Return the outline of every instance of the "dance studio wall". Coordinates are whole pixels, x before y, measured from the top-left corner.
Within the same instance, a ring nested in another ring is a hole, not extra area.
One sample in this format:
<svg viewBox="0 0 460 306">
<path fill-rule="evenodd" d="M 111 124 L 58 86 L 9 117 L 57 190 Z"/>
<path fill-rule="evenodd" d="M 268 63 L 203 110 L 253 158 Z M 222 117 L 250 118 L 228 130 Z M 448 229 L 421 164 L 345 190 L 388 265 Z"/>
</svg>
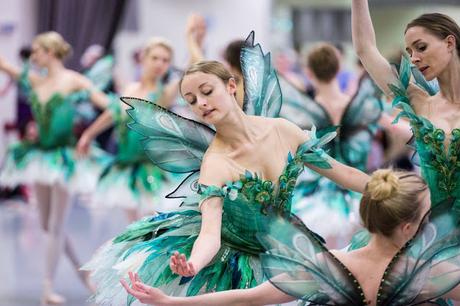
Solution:
<svg viewBox="0 0 460 306">
<path fill-rule="evenodd" d="M 256 39 L 268 50 L 270 46 L 270 34 L 271 0 L 158 0 L 130 0 L 137 2 L 129 7 L 137 11 L 129 13 L 130 18 L 137 18 L 134 27 L 132 22 L 127 21 L 131 26 L 123 28 L 116 36 L 114 45 L 120 70 L 126 76 L 133 76 L 134 70 L 131 59 L 131 52 L 142 45 L 150 36 L 163 36 L 172 42 L 175 52 L 174 64 L 183 68 L 187 62 L 187 54 L 185 36 L 185 28 L 187 17 L 190 13 L 195 12 L 204 15 L 209 24 L 209 28 L 205 43 L 206 56 L 211 59 L 220 59 L 220 53 L 229 41 L 238 38 L 245 38 L 251 30 L 256 30 Z"/>
</svg>

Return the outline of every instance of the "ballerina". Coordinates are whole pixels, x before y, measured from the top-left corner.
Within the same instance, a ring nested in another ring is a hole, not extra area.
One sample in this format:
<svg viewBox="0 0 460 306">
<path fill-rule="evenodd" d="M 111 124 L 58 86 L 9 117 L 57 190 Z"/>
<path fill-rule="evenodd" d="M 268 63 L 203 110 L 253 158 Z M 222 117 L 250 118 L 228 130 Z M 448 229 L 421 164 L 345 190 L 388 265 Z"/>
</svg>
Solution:
<svg viewBox="0 0 460 306">
<path fill-rule="evenodd" d="M 92 190 L 106 159 L 102 151 L 92 150 L 87 159 L 81 160 L 76 158 L 74 146 L 73 123 L 76 116 L 75 105 L 80 100 L 90 100 L 100 108 L 104 108 L 109 102 L 108 96 L 94 89 L 90 81 L 77 72 L 66 69 L 63 64 L 63 60 L 71 51 L 71 47 L 57 32 L 48 32 L 37 35 L 33 41 L 31 59 L 34 64 L 47 70 L 47 74 L 43 76 L 35 73 L 29 73 L 28 66 L 22 71 L 0 58 L 0 70 L 6 73 L 13 79 L 17 80 L 28 96 L 38 131 L 37 139 L 25 140 L 9 149 L 0 176 L 0 185 L 13 186 L 21 184 L 29 184 L 34 185 L 42 229 L 48 234 L 43 296 L 42 303 L 61 304 L 66 300 L 53 291 L 53 282 L 62 249 L 72 263 L 80 278 L 88 288 L 92 289 L 87 272 L 79 271 L 80 264 L 69 238 L 64 232 L 64 224 L 71 207 L 70 194 L 76 192 L 87 192 Z"/>
<path fill-rule="evenodd" d="M 126 126 L 129 120 L 126 114 L 126 110 L 120 100 L 116 100 L 109 107 L 83 134 L 77 145 L 77 151 L 82 155 L 86 155 L 90 144 L 100 133 L 115 123 L 117 132 L 118 150 L 111 163 L 106 167 L 101 176 L 92 202 L 95 208 L 106 208 L 121 207 L 125 209 L 130 223 L 139 219 L 142 210 L 147 211 L 155 211 L 153 201 L 161 199 L 158 195 L 166 179 L 166 174 L 150 162 L 144 152 L 141 142 L 142 137 L 137 133 L 131 130 Z M 141 57 L 142 72 L 140 80 L 127 86 L 124 95 L 155 100 L 160 105 L 169 108 L 177 94 L 178 80 L 171 81 L 168 85 L 163 85 L 162 80 L 168 71 L 173 55 L 173 50 L 169 43 L 163 38 L 156 37 L 149 40 L 144 47 Z"/>
<path fill-rule="evenodd" d="M 92 271 L 94 281 L 98 284 L 96 303 L 132 303 L 133 297 L 128 298 L 117 279 L 127 276 L 127 271 L 136 271 L 149 284 L 178 295 L 194 295 L 205 292 L 254 287 L 263 281 L 259 255 L 263 250 L 255 235 L 265 229 L 270 213 L 289 214 L 291 207 L 291 196 L 298 176 L 306 165 L 346 187 L 362 192 L 369 175 L 327 157 L 320 147 L 333 137 L 334 133 L 325 135 L 319 140 L 313 131 L 309 135 L 287 120 L 260 117 L 277 115 L 281 106 L 281 94 L 276 75 L 269 63 L 269 57 L 262 54 L 259 44 L 254 46 L 252 33 L 242 51 L 242 66 L 245 73 L 246 105 L 244 113 L 236 100 L 236 81 L 220 62 L 205 61 L 194 64 L 185 73 L 180 84 L 180 92 L 198 118 L 205 123 L 216 127 L 215 131 L 207 126 L 171 113 L 153 103 L 133 98 L 121 98 L 133 108 L 127 111 L 134 121 L 129 126 L 145 136 L 144 144 L 147 153 L 154 163 L 165 170 L 176 172 L 191 172 L 189 176 L 172 195 L 189 194 L 184 200 L 184 210 L 159 215 L 131 224 L 125 232 L 103 246 L 84 268 Z M 196 191 L 190 195 L 190 189 Z"/>
<path fill-rule="evenodd" d="M 430 188 L 432 205 L 435 206 L 447 201 L 450 205 L 452 212 L 458 215 L 460 207 L 460 186 L 458 182 L 460 178 L 460 169 L 457 162 L 460 152 L 460 78 L 460 28 L 450 17 L 437 13 L 425 14 L 413 20 L 407 25 L 404 33 L 405 37 L 406 50 L 410 58 L 403 56 L 398 76 L 387 61 L 381 54 L 376 45 L 376 40 L 369 11 L 367 0 L 353 0 L 352 7 L 353 45 L 360 59 L 366 69 L 379 87 L 389 96 L 394 98 L 393 104 L 402 110 L 400 116 L 409 119 L 415 141 L 414 145 L 420 158 L 421 173 Z M 439 82 L 439 89 L 429 83 L 435 79 Z"/>
<path fill-rule="evenodd" d="M 290 219 L 282 218 L 274 218 L 270 223 L 268 233 L 259 235 L 259 239 L 268 251 L 261 256 L 265 274 L 270 280 L 254 288 L 241 290 L 234 290 L 189 297 L 175 297 L 166 295 L 159 289 L 146 285 L 136 273 L 129 272 L 131 285 L 122 279 L 121 282 L 127 292 L 143 303 L 159 306 L 214 305 L 262 305 L 282 303 L 300 299 L 309 305 L 415 305 L 434 302 L 440 296 L 460 300 L 460 273 L 458 268 L 460 263 L 460 233 L 450 215 L 438 207 L 430 211 L 430 191 L 422 178 L 409 172 L 397 172 L 390 170 L 378 170 L 372 176 L 365 190 L 360 206 L 360 214 L 364 225 L 372 234 L 371 242 L 364 248 L 350 252 L 328 250 L 318 236 L 307 228 L 302 222 L 293 215 Z M 447 234 L 442 237 L 433 238 L 439 230 Z"/>
</svg>

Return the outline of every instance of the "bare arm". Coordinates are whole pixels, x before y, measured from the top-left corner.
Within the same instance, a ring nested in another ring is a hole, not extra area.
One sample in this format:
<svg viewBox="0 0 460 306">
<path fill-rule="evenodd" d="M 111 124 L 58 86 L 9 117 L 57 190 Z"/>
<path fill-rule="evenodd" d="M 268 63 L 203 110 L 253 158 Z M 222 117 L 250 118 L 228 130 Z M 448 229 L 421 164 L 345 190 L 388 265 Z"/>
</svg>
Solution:
<svg viewBox="0 0 460 306">
<path fill-rule="evenodd" d="M 445 295 L 445 298 L 451 299 L 456 301 L 460 301 L 460 285 L 458 285 L 455 287 Z"/>
<path fill-rule="evenodd" d="M 430 278 L 432 279 L 428 284 L 428 288 L 424 288 L 422 291 L 422 295 L 425 290 L 429 292 L 436 292 L 438 288 L 437 287 L 444 282 L 439 283 L 435 281 L 436 277 L 443 277 L 441 276 L 447 277 L 446 283 L 448 283 L 459 278 L 460 274 L 460 268 L 458 265 L 458 256 L 452 257 L 450 261 L 447 261 L 439 263 L 433 267 L 430 272 Z M 460 301 L 460 285 L 457 285 L 451 290 L 442 297 L 452 299 L 456 301 Z M 458 253 L 458 248 L 456 250 Z M 453 303 L 456 305 L 458 303 Z M 432 285 L 434 288 L 431 288 Z"/>
<path fill-rule="evenodd" d="M 383 113 L 378 123 L 381 127 L 391 134 L 395 134 L 408 141 L 412 138 L 413 135 L 409 122 L 403 119 L 401 119 L 396 123 L 391 123 L 395 120 L 394 116 L 391 116 L 385 113 Z"/>
<path fill-rule="evenodd" d="M 113 119 L 110 111 L 106 110 L 84 131 L 77 144 L 76 148 L 79 155 L 85 155 L 88 153 L 90 144 L 91 144 L 92 140 L 105 130 L 110 127 L 113 123 Z"/>
<path fill-rule="evenodd" d="M 377 47 L 375 33 L 369 11 L 368 0 L 352 0 L 352 38 L 354 48 L 364 67 L 376 83 L 386 95 L 392 96 L 392 93 L 387 84 L 397 84 L 397 79 L 391 68 L 389 63 L 381 54 Z"/>
<path fill-rule="evenodd" d="M 286 294 L 279 290 L 270 283 L 265 282 L 258 286 L 250 289 L 246 289 L 232 290 L 213 293 L 190 297 L 171 297 L 164 294 L 161 290 L 145 285 L 136 274 L 130 273 L 132 288 L 122 279 L 122 284 L 129 293 L 138 299 L 143 303 L 159 306 L 172 306 L 176 305 L 185 306 L 189 305 L 216 306 L 253 306 L 273 304 L 284 303 L 295 300 L 295 298 Z"/>
<path fill-rule="evenodd" d="M 21 75 L 22 71 L 22 69 L 8 62 L 2 57 L 0 57 L 0 71 L 2 71 L 7 74 L 10 78 L 16 81 L 18 80 Z M 29 73 L 29 78 L 32 85 L 35 85 L 39 78 L 40 78 L 37 74 L 33 73 Z"/>
<path fill-rule="evenodd" d="M 198 237 L 194 244 L 189 260 L 193 265 L 195 269 L 195 275 L 203 268 L 210 263 L 219 250 L 221 245 L 221 235 L 222 213 L 222 198 L 213 197 L 205 201 L 201 206 L 202 219 L 200 232 Z"/>
<path fill-rule="evenodd" d="M 363 194 L 366 185 L 370 178 L 369 175 L 358 169 L 351 167 L 339 162 L 333 158 L 329 158 L 328 161 L 331 166 L 331 169 L 324 169 L 311 165 L 307 163 L 305 165 L 311 169 L 317 172 L 321 175 L 326 177 L 346 189 L 349 189 Z"/>
<path fill-rule="evenodd" d="M 166 86 L 165 87 L 162 95 L 159 101 L 160 106 L 161 106 L 168 109 L 172 107 L 175 101 L 179 88 L 179 80 L 173 80 Z"/>
<path fill-rule="evenodd" d="M 327 157 L 331 168 L 327 169 L 323 169 L 312 165 L 308 163 L 305 163 L 306 166 L 331 180 L 345 188 L 362 193 L 364 190 L 366 185 L 370 178 L 369 175 L 356 168 L 351 167 L 339 162 L 331 157 Z M 284 119 L 279 119 L 282 137 L 292 143 L 292 152 L 295 152 L 299 146 L 306 142 L 309 138 L 308 134 L 303 131 L 296 125 Z"/>
<path fill-rule="evenodd" d="M 190 54 L 190 59 L 189 63 L 190 65 L 194 63 L 205 59 L 201 44 L 200 43 L 197 38 L 197 28 L 199 20 L 202 17 L 196 14 L 191 14 L 188 18 L 186 28 L 186 37 L 187 47 Z"/>
<path fill-rule="evenodd" d="M 106 109 L 110 103 L 110 99 L 109 98 L 106 94 L 95 88 L 91 81 L 82 75 L 78 73 L 75 73 L 75 80 L 76 90 L 89 90 L 90 94 L 89 98 L 92 103 L 98 108 L 102 110 Z"/>
<path fill-rule="evenodd" d="M 210 263 L 220 249 L 221 243 L 221 232 L 223 205 L 223 199 L 219 197 L 211 197 L 204 200 L 200 205 L 202 217 L 200 232 L 193 246 L 189 260 L 186 261 L 185 255 L 176 253 L 171 257 L 170 264 L 171 269 L 174 273 L 186 276 L 192 276 L 196 274 L 203 268 Z M 201 165 L 199 183 L 208 186 L 223 186 L 225 182 L 232 179 L 231 173 L 224 159 L 220 155 L 206 152 Z"/>
</svg>

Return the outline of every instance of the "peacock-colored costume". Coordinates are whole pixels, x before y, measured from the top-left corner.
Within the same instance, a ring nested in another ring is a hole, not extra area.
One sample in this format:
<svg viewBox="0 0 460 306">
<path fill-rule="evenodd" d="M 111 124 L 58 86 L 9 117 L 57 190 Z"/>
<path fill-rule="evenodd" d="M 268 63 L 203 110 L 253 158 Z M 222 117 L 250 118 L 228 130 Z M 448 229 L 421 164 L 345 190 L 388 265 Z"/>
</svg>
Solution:
<svg viewBox="0 0 460 306">
<path fill-rule="evenodd" d="M 131 304 L 134 297 L 128 297 L 119 283 L 119 277 L 126 277 L 128 271 L 136 271 L 147 284 L 160 288 L 171 295 L 195 295 L 200 293 L 256 286 L 264 280 L 258 255 L 265 250 L 257 240 L 256 233 L 264 230 L 270 213 L 290 214 L 292 193 L 298 176 L 304 168 L 304 162 L 321 167 L 329 167 L 326 155 L 321 147 L 335 136 L 333 132 L 318 139 L 313 132 L 311 138 L 288 156 L 286 165 L 277 182 L 265 180 L 247 170 L 239 180 L 226 183 L 223 187 L 199 185 L 197 181 L 203 156 L 215 134 L 213 129 L 195 121 L 178 116 L 150 102 L 132 98 L 121 98 L 132 107 L 127 111 L 134 121 L 128 126 L 144 136 L 143 144 L 147 154 L 158 167 L 171 172 L 190 174 L 170 197 L 186 195 L 182 210 L 143 219 L 130 225 L 125 232 L 103 246 L 84 268 L 92 271 L 93 278 L 99 288 L 94 300 L 99 304 Z M 264 55 L 259 45 L 254 45 L 253 32 L 244 45 L 241 58 L 245 84 L 245 110 L 247 114 L 277 117 L 281 106 L 281 94 L 276 73 L 271 67 L 269 55 Z M 221 248 L 213 260 L 194 277 L 182 277 L 172 273 L 169 267 L 169 258 L 175 250 L 190 256 L 193 245 L 200 232 L 201 222 L 200 204 L 211 196 L 223 199 L 223 209 L 221 233 Z"/>
<path fill-rule="evenodd" d="M 418 115 L 414 111 L 410 102 L 408 90 L 410 85 L 411 75 L 417 86 L 425 91 L 426 96 L 435 95 L 439 89 L 431 83 L 426 81 L 421 73 L 416 67 L 412 67 L 408 56 L 403 56 L 399 72 L 399 78 L 400 84 L 395 85 L 391 84 L 389 85 L 395 96 L 393 102 L 393 106 L 402 109 L 396 120 L 403 116 L 409 120 L 413 133 L 412 145 L 415 149 L 418 156 L 418 162 L 421 168 L 421 173 L 428 185 L 431 193 L 431 198 L 432 206 L 434 207 L 447 201 L 452 213 L 459 216 L 460 212 L 460 128 L 454 128 L 450 133 L 450 142 L 446 143 L 447 137 L 445 131 L 436 127 L 428 119 Z"/>
<path fill-rule="evenodd" d="M 338 128 L 338 136 L 324 148 L 330 156 L 339 161 L 352 167 L 365 171 L 372 140 L 378 127 L 378 121 L 382 113 L 383 108 L 379 95 L 379 91 L 368 76 L 364 75 L 360 80 L 357 92 L 351 99 L 344 112 L 339 125 L 335 127 L 329 114 L 322 105 L 299 92 L 285 80 L 280 79 L 283 96 L 283 105 L 280 115 L 292 121 L 304 129 L 310 129 L 314 124 L 320 133 L 329 132 Z M 324 237 L 345 237 L 351 234 L 356 228 L 359 222 L 356 211 L 361 198 L 361 194 L 345 189 L 328 179 L 311 170 L 307 169 L 299 179 L 298 187 L 295 192 L 293 211 L 314 231 Z"/>
<path fill-rule="evenodd" d="M 272 284 L 287 294 L 298 298 L 308 305 L 347 305 L 364 306 L 370 304 L 392 306 L 401 305 L 424 305 L 428 304 L 447 305 L 438 299 L 460 284 L 460 231 L 455 220 L 445 207 L 438 206 L 433 208 L 420 224 L 417 234 L 396 253 L 381 276 L 380 286 L 376 295 L 366 297 L 357 279 L 337 257 L 326 248 L 321 238 L 311 231 L 294 215 L 289 218 L 277 218 L 271 221 L 267 235 L 259 235 L 260 241 L 268 251 L 261 258 L 264 272 Z"/>
<path fill-rule="evenodd" d="M 406 54 L 402 58 L 398 74 L 399 84 L 388 84 L 394 95 L 393 106 L 401 110 L 395 120 L 396 123 L 400 118 L 407 118 L 411 126 L 413 136 L 409 144 L 415 151 L 413 161 L 421 167 L 421 174 L 430 190 L 432 208 L 442 204 L 443 207 L 448 207 L 449 211 L 458 219 L 460 215 L 460 128 L 455 128 L 450 133 L 450 143 L 446 146 L 446 134 L 444 130 L 435 127 L 427 118 L 417 115 L 411 105 L 409 91 L 410 86 L 417 86 L 416 90 L 422 91 L 426 97 L 434 95 L 440 90 L 435 81 L 427 82 L 421 73 L 415 66 L 411 68 L 411 62 Z M 369 236 L 366 231 L 362 231 L 353 237 L 350 249 L 355 249 L 361 247 L 367 243 Z"/>
<path fill-rule="evenodd" d="M 83 159 L 77 158 L 75 151 L 76 140 L 74 134 L 74 122 L 77 117 L 76 104 L 81 101 L 89 100 L 90 91 L 84 90 L 65 95 L 56 91 L 47 101 L 40 101 L 38 96 L 32 87 L 28 75 L 28 66 L 27 64 L 19 79 L 20 88 L 27 94 L 37 128 L 38 135 L 36 140 L 25 140 L 11 147 L 8 151 L 0 176 L 0 184 L 8 187 L 12 187 L 22 184 L 31 184 L 38 183 L 47 185 L 60 184 L 67 186 L 70 192 L 89 192 L 95 188 L 97 179 L 108 159 L 104 152 L 95 148 L 91 148 L 89 156 Z"/>
<path fill-rule="evenodd" d="M 117 100 L 112 102 L 109 107 L 115 126 L 116 136 L 118 147 L 117 152 L 109 164 L 104 170 L 100 177 L 97 188 L 93 197 L 94 208 L 104 208 L 119 207 L 131 209 L 141 209 L 149 211 L 158 210 L 158 201 L 160 197 L 160 193 L 167 178 L 166 173 L 154 165 L 148 158 L 144 151 L 142 144 L 143 136 L 133 130 L 129 129 L 127 125 L 131 119 L 126 115 L 126 111 L 122 107 L 121 101 Z M 149 100 L 156 101 L 162 93 L 162 87 L 159 83 L 159 90 L 149 95 Z"/>
</svg>

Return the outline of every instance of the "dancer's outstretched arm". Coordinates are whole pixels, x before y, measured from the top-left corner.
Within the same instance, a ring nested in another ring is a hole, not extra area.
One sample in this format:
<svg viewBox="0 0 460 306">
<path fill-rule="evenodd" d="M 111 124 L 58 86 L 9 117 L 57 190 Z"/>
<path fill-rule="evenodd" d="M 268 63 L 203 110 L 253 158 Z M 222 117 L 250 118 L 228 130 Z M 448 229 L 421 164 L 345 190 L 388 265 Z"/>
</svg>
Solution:
<svg viewBox="0 0 460 306">
<path fill-rule="evenodd" d="M 108 110 L 106 110 L 85 130 L 78 141 L 76 148 L 77 149 L 77 153 L 81 156 L 88 154 L 90 145 L 93 140 L 101 133 L 108 128 L 113 124 L 113 120 L 111 112 Z"/>
<path fill-rule="evenodd" d="M 89 98 L 92 103 L 98 108 L 102 110 L 105 110 L 108 106 L 110 104 L 110 100 L 108 96 L 104 93 L 98 89 L 94 87 L 94 85 L 89 79 L 82 75 L 78 73 L 75 73 L 75 80 L 74 82 L 76 86 L 76 90 L 89 90 L 90 94 Z"/>
<path fill-rule="evenodd" d="M 325 169 L 316 167 L 311 165 L 307 163 L 305 165 L 311 169 L 328 178 L 344 188 L 352 190 L 363 194 L 366 185 L 370 178 L 369 175 L 360 170 L 356 168 L 351 167 L 339 162 L 333 158 L 329 158 L 328 161 L 331 167 L 330 169 Z"/>
<path fill-rule="evenodd" d="M 138 275 L 130 272 L 131 288 L 125 280 L 120 280 L 127 292 L 137 298 L 141 303 L 158 306 L 169 306 L 178 305 L 185 306 L 189 305 L 216 306 L 253 306 L 273 304 L 284 303 L 295 300 L 295 298 L 286 294 L 279 290 L 267 281 L 256 287 L 249 289 L 232 290 L 213 293 L 190 297 L 173 297 L 165 295 L 161 290 L 145 285 L 140 279 Z"/>
<path fill-rule="evenodd" d="M 331 157 L 327 157 L 327 160 L 331 168 L 325 169 L 306 163 L 304 165 L 335 182 L 343 187 L 360 193 L 364 192 L 365 187 L 370 178 L 369 175 L 358 169 L 351 167 L 339 162 Z M 279 127 L 283 137 L 291 143 L 292 151 L 293 153 L 301 145 L 309 140 L 309 135 L 303 131 L 295 124 L 285 119 L 279 119 Z"/>
<path fill-rule="evenodd" d="M 222 199 L 215 197 L 207 200 L 201 205 L 202 220 L 200 232 L 195 242 L 189 259 L 187 260 L 185 255 L 175 252 L 170 259 L 170 268 L 175 273 L 184 276 L 193 276 L 195 275 L 208 264 L 209 264 L 220 249 L 221 241 L 222 207 Z"/>
<path fill-rule="evenodd" d="M 0 55 L 0 71 L 2 71 L 7 74 L 10 78 L 16 81 L 18 80 L 21 75 L 22 71 L 22 69 L 10 63 L 4 58 Z M 38 74 L 32 72 L 29 72 L 29 79 L 33 86 L 34 84 L 35 86 L 36 82 L 41 78 Z"/>
<path fill-rule="evenodd" d="M 200 232 L 194 244 L 188 262 L 184 254 L 175 253 L 171 256 L 170 263 L 171 270 L 175 273 L 184 276 L 192 276 L 197 274 L 202 269 L 211 262 L 218 252 L 221 246 L 221 231 L 223 207 L 223 200 L 219 197 L 211 197 L 204 200 L 200 205 L 202 219 Z M 227 180 L 231 180 L 230 173 L 221 157 L 217 156 L 205 156 L 201 166 L 199 183 L 208 186 L 223 186 Z"/>
<path fill-rule="evenodd" d="M 388 61 L 381 54 L 377 47 L 375 33 L 369 11 L 368 0 L 352 0 L 352 35 L 353 45 L 356 52 L 366 70 L 370 75 L 378 86 L 388 95 L 392 95 L 391 91 L 388 86 L 388 84 L 397 84 L 397 79 Z"/>
</svg>

